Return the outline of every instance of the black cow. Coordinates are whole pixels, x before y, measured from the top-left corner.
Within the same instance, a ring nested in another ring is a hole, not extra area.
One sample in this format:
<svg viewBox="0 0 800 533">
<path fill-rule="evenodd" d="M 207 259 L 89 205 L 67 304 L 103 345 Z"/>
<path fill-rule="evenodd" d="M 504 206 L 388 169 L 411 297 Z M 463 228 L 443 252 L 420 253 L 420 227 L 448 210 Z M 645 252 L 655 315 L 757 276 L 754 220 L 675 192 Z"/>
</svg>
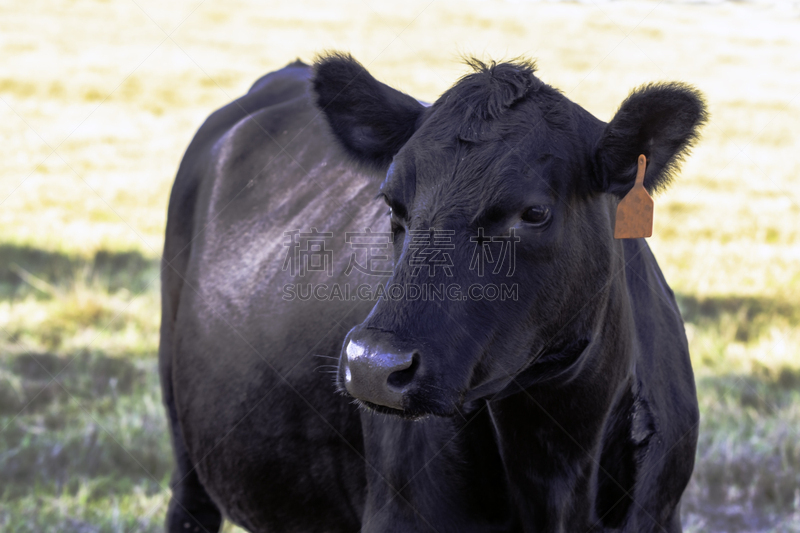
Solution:
<svg viewBox="0 0 800 533">
<path fill-rule="evenodd" d="M 307 532 L 472 531 L 681 531 L 679 503 L 693 468 L 697 437 L 698 409 L 686 338 L 676 301 L 644 239 L 614 240 L 615 206 L 633 185 L 639 153 L 647 157 L 646 189 L 663 189 L 707 116 L 699 93 L 677 83 L 648 85 L 633 92 L 607 125 L 535 77 L 532 62 L 471 63 L 473 70 L 429 107 L 379 82 L 350 56 L 334 54 L 320 58 L 313 68 L 297 62 L 260 79 L 245 96 L 212 114 L 196 135 L 182 161 L 170 199 L 164 258 L 160 370 L 177 462 L 167 522 L 169 531 L 217 531 L 223 515 L 253 531 Z"/>
</svg>

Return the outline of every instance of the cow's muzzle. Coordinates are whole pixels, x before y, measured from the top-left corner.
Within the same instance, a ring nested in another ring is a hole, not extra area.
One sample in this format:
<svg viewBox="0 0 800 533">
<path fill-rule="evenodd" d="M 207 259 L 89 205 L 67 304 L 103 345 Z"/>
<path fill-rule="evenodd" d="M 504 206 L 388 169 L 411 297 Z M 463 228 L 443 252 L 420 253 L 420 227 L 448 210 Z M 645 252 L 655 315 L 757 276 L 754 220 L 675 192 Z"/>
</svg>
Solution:
<svg viewBox="0 0 800 533">
<path fill-rule="evenodd" d="M 401 348 L 391 341 L 389 335 L 379 330 L 355 328 L 345 341 L 341 361 L 341 368 L 344 385 L 350 395 L 365 402 L 398 410 L 404 410 L 404 400 L 409 392 L 414 388 L 421 362 L 421 355 L 418 350 Z"/>
</svg>

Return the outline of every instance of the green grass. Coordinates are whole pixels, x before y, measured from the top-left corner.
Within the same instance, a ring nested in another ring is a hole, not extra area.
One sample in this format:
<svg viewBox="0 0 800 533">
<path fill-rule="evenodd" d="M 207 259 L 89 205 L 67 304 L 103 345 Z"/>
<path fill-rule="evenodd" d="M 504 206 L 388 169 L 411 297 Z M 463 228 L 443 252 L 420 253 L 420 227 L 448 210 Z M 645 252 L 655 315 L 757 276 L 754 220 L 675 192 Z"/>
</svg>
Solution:
<svg viewBox="0 0 800 533">
<path fill-rule="evenodd" d="M 0 313 L 3 319 L 0 341 L 0 466 L 3 482 L 0 492 L 0 528 L 4 531 L 160 531 L 172 460 L 157 375 L 158 263 L 137 253 L 99 251 L 89 258 L 10 245 L 0 246 Z"/>
<path fill-rule="evenodd" d="M 0 525 L 4 531 L 157 531 L 161 526 L 168 496 L 168 481 L 172 460 L 160 397 L 155 358 L 158 324 L 151 307 L 157 304 L 158 263 L 135 252 L 99 252 L 88 258 L 8 245 L 0 248 L 2 263 L 27 274 L 28 283 L 6 268 L 0 271 L 0 306 L 5 316 L 0 373 L 0 467 L 4 483 L 0 493 Z M 799 522 L 800 446 L 796 428 L 800 427 L 800 369 L 795 360 L 766 364 L 746 355 L 770 340 L 775 328 L 797 323 L 800 305 L 788 301 L 739 297 L 698 299 L 678 294 L 690 336 L 697 373 L 702 417 L 697 467 L 684 504 L 684 520 L 690 530 L 703 531 L 741 525 L 740 516 L 747 516 L 756 527 L 792 532 Z M 739 367 L 723 355 L 733 346 L 741 346 Z"/>
<path fill-rule="evenodd" d="M 792 5 L 732 3 L 697 5 L 628 1 L 598 4 L 424 1 L 392 3 L 302 1 L 268 6 L 242 0 L 226 3 L 76 0 L 68 5 L 33 0 L 0 6 L 0 279 L 0 531 L 160 531 L 166 508 L 171 457 L 156 371 L 159 317 L 159 263 L 170 187 L 182 153 L 198 126 L 210 112 L 245 91 L 256 78 L 299 57 L 308 60 L 324 49 L 349 49 L 379 78 L 421 99 L 431 101 L 464 72 L 459 53 L 498 58 L 525 55 L 537 58 L 540 76 L 601 118 L 607 120 L 632 87 L 649 81 L 677 79 L 694 84 L 707 95 L 712 119 L 674 186 L 656 199 L 656 226 L 650 243 L 677 297 L 686 320 L 701 407 L 701 426 L 696 468 L 682 509 L 688 531 L 800 531 L 800 165 L 795 148 L 800 145 L 800 14 Z"/>
<path fill-rule="evenodd" d="M 23 354 L 6 362 L 0 372 L 4 392 L 0 402 L 4 428 L 0 441 L 0 463 L 4 480 L 0 521 L 3 531 L 156 531 L 162 527 L 164 503 L 172 461 L 159 392 L 155 363 L 151 360 L 132 362 L 96 354 L 59 357 L 51 354 Z"/>
</svg>

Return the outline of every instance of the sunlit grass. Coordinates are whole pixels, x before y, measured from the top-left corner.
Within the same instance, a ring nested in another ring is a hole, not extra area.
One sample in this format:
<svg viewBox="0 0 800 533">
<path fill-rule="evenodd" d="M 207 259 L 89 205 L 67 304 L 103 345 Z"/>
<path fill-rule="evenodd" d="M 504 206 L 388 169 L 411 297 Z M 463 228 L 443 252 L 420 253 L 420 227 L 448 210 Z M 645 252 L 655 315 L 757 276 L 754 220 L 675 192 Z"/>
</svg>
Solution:
<svg viewBox="0 0 800 533">
<path fill-rule="evenodd" d="M 313 1 L 270 4 L 244 2 L 78 1 L 62 4 L 34 0 L 0 6 L 0 285 L 0 476 L 3 480 L 0 528 L 4 531 L 158 531 L 164 518 L 170 457 L 155 369 L 159 315 L 158 276 L 168 194 L 183 151 L 205 116 L 247 90 L 256 78 L 298 57 L 308 61 L 325 49 L 350 50 L 375 76 L 423 100 L 433 100 L 465 71 L 459 55 L 499 58 L 536 57 L 541 78 L 606 121 L 632 87 L 655 80 L 681 80 L 706 93 L 712 118 L 674 186 L 656 199 L 655 236 L 649 240 L 685 314 L 701 402 L 702 422 L 696 473 L 684 505 L 684 521 L 690 531 L 729 529 L 792 531 L 800 527 L 799 397 L 800 381 L 800 149 L 800 12 L 790 3 L 671 4 L 662 2 L 552 3 L 413 1 L 398 3 Z"/>
</svg>

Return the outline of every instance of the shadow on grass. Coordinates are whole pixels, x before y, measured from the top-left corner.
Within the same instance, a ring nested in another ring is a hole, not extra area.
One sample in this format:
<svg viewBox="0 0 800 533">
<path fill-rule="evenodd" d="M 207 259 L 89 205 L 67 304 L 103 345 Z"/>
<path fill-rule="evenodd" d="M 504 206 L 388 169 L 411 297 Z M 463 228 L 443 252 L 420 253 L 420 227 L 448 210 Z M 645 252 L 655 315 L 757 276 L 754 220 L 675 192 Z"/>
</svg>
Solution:
<svg viewBox="0 0 800 533">
<path fill-rule="evenodd" d="M 136 293 L 145 290 L 158 275 L 159 259 L 147 257 L 136 251 L 117 251 L 99 250 L 91 257 L 66 254 L 62 252 L 47 251 L 36 248 L 11 244 L 0 244 L 0 300 L 19 299 L 32 294 L 38 297 L 47 297 L 77 279 L 98 280 L 111 292 L 123 289 Z"/>
<path fill-rule="evenodd" d="M 143 371 L 134 364 L 123 358 L 107 357 L 101 354 L 83 352 L 73 358 L 55 355 L 50 353 L 27 353 L 13 357 L 6 358 L 2 366 L 3 372 L 0 378 L 0 415 L 14 414 L 24 409 L 30 414 L 46 407 L 60 397 L 74 396 L 78 398 L 92 400 L 104 395 L 130 394 L 135 386 L 141 382 Z M 65 386 L 47 387 L 55 377 L 55 385 L 61 384 Z"/>
<path fill-rule="evenodd" d="M 67 338 L 81 328 L 108 322 L 118 311 L 108 293 L 125 290 L 134 293 L 157 287 L 159 261 L 136 252 L 100 251 L 88 257 L 6 244 L 0 246 L 0 299 L 50 298 L 82 287 L 98 300 L 77 298 L 34 303 L 47 305 L 48 318 L 33 326 L 41 351 L 0 357 L 0 447 L 0 501 L 22 501 L 33 493 L 58 499 L 61 494 L 84 494 L 99 501 L 111 495 L 162 491 L 173 461 L 160 394 L 155 358 L 111 357 L 111 351 L 81 353 L 74 359 L 60 350 L 61 342 L 46 342 L 48 328 Z M 780 367 L 758 374 L 710 376 L 697 379 L 702 422 L 695 474 L 684 499 L 684 516 L 701 531 L 762 531 L 800 509 L 800 389 L 800 368 Z M 677 297 L 684 319 L 701 329 L 715 332 L 721 343 L 754 341 L 776 323 L 795 328 L 800 321 L 800 303 L 783 298 L 729 296 L 701 298 L 679 293 Z M 138 315 L 122 314 L 128 326 Z M 136 331 L 154 331 L 155 326 L 144 324 Z M 130 354 L 130 344 L 123 345 L 119 353 Z"/>
<path fill-rule="evenodd" d="M 701 524 L 700 531 L 784 531 L 777 526 L 796 514 L 800 502 L 800 386 L 800 370 L 787 368 L 774 375 L 732 374 L 699 378 L 697 384 L 701 415 L 701 426 L 694 474 L 683 500 L 683 517 Z"/>
<path fill-rule="evenodd" d="M 700 326 L 718 324 L 724 320 L 729 321 L 735 329 L 734 340 L 741 342 L 747 342 L 756 338 L 766 330 L 777 320 L 782 320 L 794 324 L 800 324 L 800 302 L 787 299 L 768 297 L 742 296 L 720 296 L 699 298 L 693 295 L 681 294 L 675 294 L 684 320 Z"/>
<path fill-rule="evenodd" d="M 75 493 L 90 486 L 90 496 L 126 493 L 134 486 L 143 484 L 154 491 L 161 490 L 166 475 L 171 470 L 172 458 L 160 395 L 155 361 L 128 360 L 95 353 L 83 353 L 74 358 L 44 353 L 28 353 L 0 360 L 0 423 L 5 428 L 0 434 L 0 478 L 4 479 L 0 500 L 14 499 L 30 495 L 32 490 L 39 494 Z"/>
</svg>

